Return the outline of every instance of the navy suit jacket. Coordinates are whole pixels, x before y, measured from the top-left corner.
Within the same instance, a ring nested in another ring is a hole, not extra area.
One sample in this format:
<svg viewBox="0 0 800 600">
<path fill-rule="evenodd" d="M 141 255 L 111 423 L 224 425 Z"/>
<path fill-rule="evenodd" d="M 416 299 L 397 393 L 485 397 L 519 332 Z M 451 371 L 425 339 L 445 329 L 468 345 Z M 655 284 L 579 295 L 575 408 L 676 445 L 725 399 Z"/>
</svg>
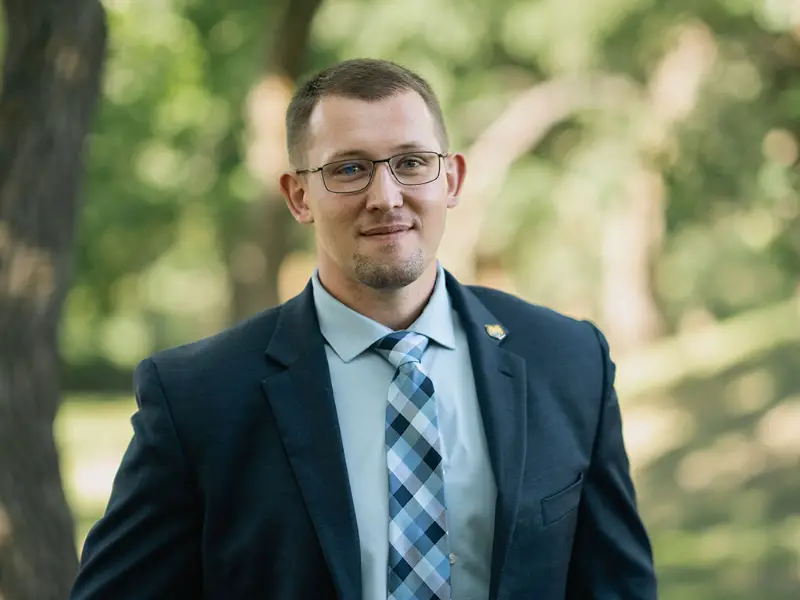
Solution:
<svg viewBox="0 0 800 600">
<path fill-rule="evenodd" d="M 117 472 L 107 510 L 86 539 L 71 600 L 335 600 L 362 600 L 359 539 L 325 353 L 310 285 L 298 297 L 208 339 L 159 353 L 141 363 L 134 374 L 138 411 L 132 418 L 134 435 Z M 620 412 L 613 385 L 614 368 L 605 339 L 593 325 L 571 319 L 492 289 L 462 286 L 447 273 L 448 291 L 466 329 L 491 462 L 498 489 L 490 591 L 491 600 L 656 600 L 656 587 L 650 543 L 638 513 L 622 436 Z M 485 325 L 502 324 L 508 335 L 501 341 L 487 334 Z"/>
</svg>

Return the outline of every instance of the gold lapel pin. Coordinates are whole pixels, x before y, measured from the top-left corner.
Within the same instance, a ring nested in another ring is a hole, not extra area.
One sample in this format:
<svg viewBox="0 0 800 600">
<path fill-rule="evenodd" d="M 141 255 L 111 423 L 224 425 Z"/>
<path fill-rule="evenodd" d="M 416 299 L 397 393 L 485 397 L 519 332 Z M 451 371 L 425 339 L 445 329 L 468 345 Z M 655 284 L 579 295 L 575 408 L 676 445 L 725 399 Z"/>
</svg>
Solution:
<svg viewBox="0 0 800 600">
<path fill-rule="evenodd" d="M 503 327 L 497 324 L 488 324 L 484 326 L 486 331 L 489 336 L 498 340 L 502 340 L 507 336 L 506 332 Z"/>
</svg>

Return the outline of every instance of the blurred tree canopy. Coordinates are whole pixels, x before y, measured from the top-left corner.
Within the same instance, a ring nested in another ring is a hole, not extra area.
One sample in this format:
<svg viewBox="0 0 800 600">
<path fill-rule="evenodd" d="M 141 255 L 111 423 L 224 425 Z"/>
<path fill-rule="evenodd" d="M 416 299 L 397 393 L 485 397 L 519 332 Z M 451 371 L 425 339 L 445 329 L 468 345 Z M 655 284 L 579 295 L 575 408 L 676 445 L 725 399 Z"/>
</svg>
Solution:
<svg viewBox="0 0 800 600">
<path fill-rule="evenodd" d="M 382 2 L 379 6 L 356 0 L 269 4 L 238 0 L 221 8 L 200 0 L 173 0 L 157 4 L 114 0 L 107 3 L 113 37 L 102 112 L 92 135 L 86 207 L 80 229 L 77 281 L 71 293 L 62 338 L 68 385 L 80 388 L 127 387 L 130 367 L 151 350 L 203 335 L 285 298 L 309 272 L 310 236 L 294 224 L 276 195 L 276 176 L 284 166 L 282 116 L 294 80 L 339 59 L 365 55 L 394 59 L 423 73 L 439 93 L 452 131 L 453 149 L 469 153 L 469 176 L 463 204 L 453 213 L 441 256 L 446 266 L 467 280 L 489 282 L 564 311 L 598 320 L 622 351 L 700 323 L 714 322 L 791 296 L 799 283 L 800 241 L 797 159 L 800 124 L 800 19 L 796 2 L 752 0 L 673 1 L 603 0 L 587 5 L 579 0 Z"/>
</svg>

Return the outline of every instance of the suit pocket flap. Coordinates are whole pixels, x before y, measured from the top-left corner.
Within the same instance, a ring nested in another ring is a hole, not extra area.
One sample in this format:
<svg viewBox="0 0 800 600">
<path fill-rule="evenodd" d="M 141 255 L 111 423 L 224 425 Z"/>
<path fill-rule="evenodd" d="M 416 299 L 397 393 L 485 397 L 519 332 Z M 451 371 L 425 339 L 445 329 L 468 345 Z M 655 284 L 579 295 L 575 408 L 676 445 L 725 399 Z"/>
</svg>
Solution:
<svg viewBox="0 0 800 600">
<path fill-rule="evenodd" d="M 583 474 L 581 473 L 576 481 L 564 489 L 544 498 L 541 502 L 544 527 L 564 517 L 571 511 L 577 507 L 580 500 L 583 480 Z"/>
</svg>

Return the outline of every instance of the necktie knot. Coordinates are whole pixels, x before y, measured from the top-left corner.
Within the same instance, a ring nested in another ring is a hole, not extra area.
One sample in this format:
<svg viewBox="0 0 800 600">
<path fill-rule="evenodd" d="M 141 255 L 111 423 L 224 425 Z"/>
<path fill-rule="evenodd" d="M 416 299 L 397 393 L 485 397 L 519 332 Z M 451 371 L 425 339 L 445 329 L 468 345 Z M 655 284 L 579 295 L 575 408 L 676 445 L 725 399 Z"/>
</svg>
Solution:
<svg viewBox="0 0 800 600">
<path fill-rule="evenodd" d="M 388 334 L 373 344 L 372 348 L 380 354 L 396 368 L 408 363 L 420 363 L 427 347 L 429 340 L 426 336 L 416 333 L 408 331 L 398 331 Z"/>
</svg>

